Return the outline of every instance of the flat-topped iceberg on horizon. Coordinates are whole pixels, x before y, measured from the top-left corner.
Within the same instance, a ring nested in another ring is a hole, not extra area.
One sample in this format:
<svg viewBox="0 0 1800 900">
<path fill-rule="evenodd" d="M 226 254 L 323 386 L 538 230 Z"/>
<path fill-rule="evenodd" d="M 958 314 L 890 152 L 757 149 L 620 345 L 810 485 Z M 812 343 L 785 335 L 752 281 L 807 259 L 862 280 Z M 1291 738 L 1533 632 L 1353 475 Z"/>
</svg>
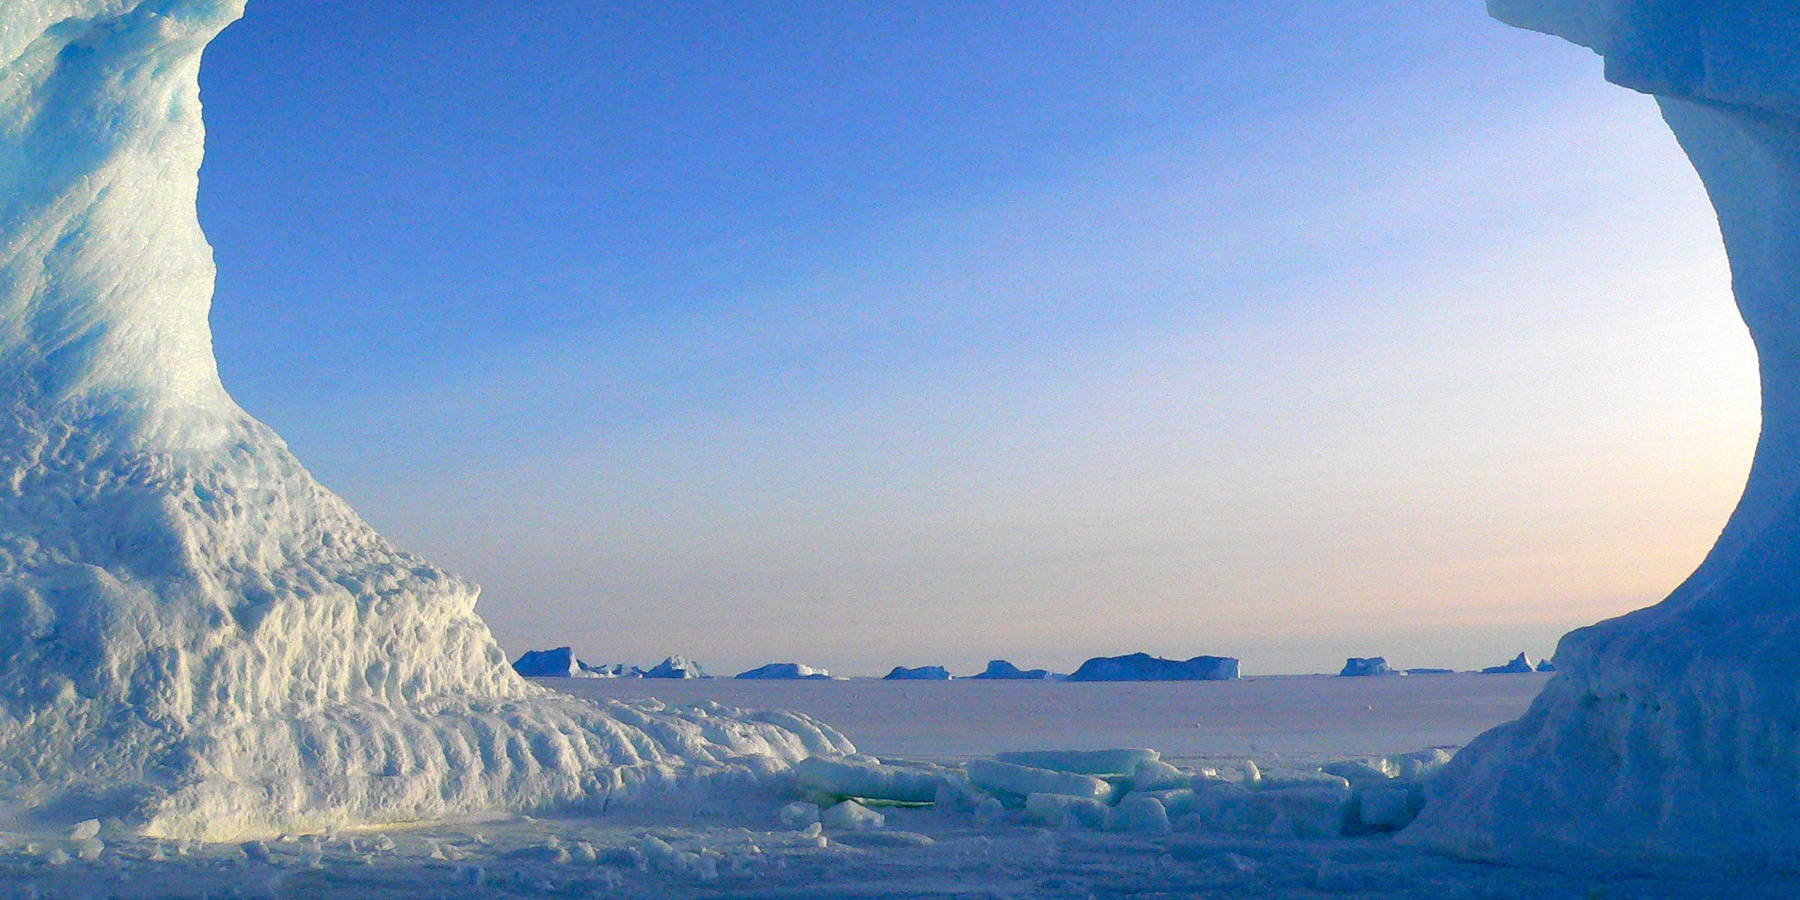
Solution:
<svg viewBox="0 0 1800 900">
<path fill-rule="evenodd" d="M 975 680 L 1063 680 L 1065 676 L 1061 676 L 1044 669 L 1023 670 L 1005 660 L 990 660 L 985 669 L 981 672 L 969 677 Z"/>
<path fill-rule="evenodd" d="M 1089 659 L 1066 679 L 1072 682 L 1105 681 L 1209 681 L 1234 680 L 1239 677 L 1239 660 L 1230 657 L 1198 656 L 1185 660 L 1169 660 L 1141 652 L 1117 657 L 1104 657 Z"/>
<path fill-rule="evenodd" d="M 756 680 L 828 680 L 832 678 L 828 670 L 815 668 L 804 664 L 792 663 L 771 663 L 737 674 L 735 679 Z"/>
<path fill-rule="evenodd" d="M 585 665 L 576 659 L 569 646 L 544 650 L 525 651 L 511 666 L 520 675 L 528 677 L 579 677 L 587 673 Z"/>
</svg>

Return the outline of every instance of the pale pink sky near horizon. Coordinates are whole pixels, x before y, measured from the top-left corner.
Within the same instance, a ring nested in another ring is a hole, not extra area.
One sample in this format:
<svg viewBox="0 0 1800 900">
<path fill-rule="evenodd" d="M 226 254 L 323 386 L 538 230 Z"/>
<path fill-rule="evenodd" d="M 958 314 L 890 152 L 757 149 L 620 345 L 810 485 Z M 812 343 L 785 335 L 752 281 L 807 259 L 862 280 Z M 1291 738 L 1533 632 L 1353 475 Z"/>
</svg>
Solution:
<svg viewBox="0 0 1800 900">
<path fill-rule="evenodd" d="M 1135 652 L 1239 656 L 1246 674 L 1335 672 L 1345 657 L 1380 655 L 1401 666 L 1475 667 L 1550 653 L 1564 631 L 1659 600 L 1700 561 L 1738 497 L 1757 433 L 1755 356 L 1730 298 L 1728 269 L 1705 193 L 1648 98 L 1605 84 L 1592 53 L 1470 15 L 1376 3 L 1364 24 L 1455 35 L 1430 65 L 1491 67 L 1456 89 L 1373 70 L 1334 91 L 1218 99 L 1228 118 L 1136 133 L 1032 161 L 1031 172 L 908 197 L 829 235 L 727 235 L 621 277 L 611 248 L 525 276 L 465 272 L 469 296 L 376 280 L 410 318 L 530 320 L 491 338 L 472 325 L 404 349 L 418 362 L 356 349 L 415 336 L 377 314 L 306 313 L 280 330 L 236 297 L 277 290 L 236 235 L 258 235 L 251 213 L 203 200 L 203 219 L 221 248 L 220 353 L 228 387 L 396 543 L 485 585 L 479 608 L 509 654 L 569 643 L 587 661 L 649 664 L 679 652 L 725 675 L 777 660 L 877 676 L 895 665 L 943 664 L 966 675 L 991 658 L 1067 671 L 1088 657 Z M 222 89 L 208 94 L 209 116 L 224 115 L 202 184 L 265 176 L 230 143 L 255 135 L 254 111 Z M 216 52 L 240 80 L 256 60 L 228 34 Z M 311 328 L 345 343 L 290 358 L 263 334 L 311 347 Z M 518 304 L 489 312 L 477 288 Z"/>
<path fill-rule="evenodd" d="M 1258 267 L 1264 231 L 1332 247 L 1334 227 L 1380 238 L 1267 286 L 1281 301 L 1253 316 L 1205 306 L 1095 345 L 1025 352 L 849 398 L 803 398 L 756 421 L 719 421 L 702 433 L 659 433 L 643 447 L 682 460 L 689 440 L 722 450 L 728 465 L 661 472 L 655 458 L 588 460 L 588 473 L 558 458 L 575 447 L 523 448 L 525 467 L 478 472 L 464 490 L 529 496 L 524 480 L 565 478 L 562 488 L 508 512 L 523 529 L 489 517 L 478 548 L 456 522 L 416 526 L 430 555 L 482 577 L 492 595 L 533 598 L 530 617 L 483 606 L 509 653 L 570 638 L 592 660 L 646 663 L 679 651 L 728 674 L 771 660 L 801 661 L 861 675 L 930 662 L 970 673 L 989 657 L 1066 670 L 1090 656 L 1133 652 L 1239 655 L 1248 674 L 1330 671 L 1346 656 L 1383 655 L 1401 665 L 1467 668 L 1550 651 L 1566 629 L 1657 601 L 1699 561 L 1737 498 L 1758 427 L 1754 356 L 1729 296 L 1727 267 L 1701 189 L 1646 98 L 1600 86 L 1550 98 L 1488 132 L 1412 149 L 1405 182 L 1380 186 L 1400 207 L 1341 196 L 1222 237 L 1207 215 L 1207 151 L 1170 148 L 1124 161 L 1106 176 L 968 211 L 901 238 L 878 267 L 851 267 L 794 290 L 827 293 L 851 315 L 868 293 L 955 295 L 965 282 L 1012 284 L 1017 291 L 1134 281 L 1186 254 L 1244 255 L 1210 265 Z M 1076 270 L 1041 235 L 1079 243 L 1085 229 L 1124 208 L 1142 226 L 1129 243 L 1082 255 Z M 554 382 L 553 361 L 509 374 L 523 386 Z M 702 321 L 696 339 L 758 323 Z M 593 351 L 552 345 L 539 358 L 558 361 Z M 689 598 L 637 605 L 602 598 Z"/>
</svg>

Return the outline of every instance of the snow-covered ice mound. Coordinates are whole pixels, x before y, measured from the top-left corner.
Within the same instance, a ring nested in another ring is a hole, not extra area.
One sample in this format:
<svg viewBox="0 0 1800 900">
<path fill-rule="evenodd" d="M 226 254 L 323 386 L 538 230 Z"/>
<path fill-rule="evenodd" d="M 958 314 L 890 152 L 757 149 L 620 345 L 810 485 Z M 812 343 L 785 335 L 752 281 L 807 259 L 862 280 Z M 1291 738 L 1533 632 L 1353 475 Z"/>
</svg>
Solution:
<svg viewBox="0 0 1800 900">
<path fill-rule="evenodd" d="M 203 143 L 197 76 L 203 46 L 242 12 L 242 0 L 9 0 L 0 6 L 0 691 L 0 797 L 52 819 L 118 814 L 149 834 L 214 838 L 580 802 L 680 773 L 777 766 L 816 753 L 849 750 L 840 735 L 801 716 L 593 705 L 532 686 L 513 673 L 474 608 L 478 588 L 392 547 L 306 472 L 273 432 L 241 411 L 218 380 L 207 320 L 215 270 L 194 210 Z"/>
<path fill-rule="evenodd" d="M 1800 307 L 1800 5 L 1752 0 L 1672 3 L 1659 0 L 1489 0 L 1493 14 L 1511 24 L 1561 35 L 1603 54 L 1609 80 L 1656 95 L 1665 117 L 1699 172 L 1719 215 L 1738 303 L 1760 355 L 1764 426 L 1743 498 L 1699 570 L 1659 605 L 1568 634 L 1556 652 L 1557 674 L 1523 719 L 1484 734 L 1457 757 L 1405 839 L 1473 856 L 1523 858 L 1568 852 L 1625 859 L 1710 858 L 1792 865 L 1800 861 L 1800 689 Z"/>
</svg>

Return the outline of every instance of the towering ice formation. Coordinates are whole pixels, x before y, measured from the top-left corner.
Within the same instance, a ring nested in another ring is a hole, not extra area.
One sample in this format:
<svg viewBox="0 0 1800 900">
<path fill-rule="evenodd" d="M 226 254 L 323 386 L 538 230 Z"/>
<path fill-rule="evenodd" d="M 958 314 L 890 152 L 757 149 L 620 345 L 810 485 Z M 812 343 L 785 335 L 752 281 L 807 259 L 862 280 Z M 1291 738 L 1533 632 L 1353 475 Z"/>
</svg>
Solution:
<svg viewBox="0 0 1800 900">
<path fill-rule="evenodd" d="M 1610 81 L 1653 94 L 1712 197 L 1731 262 L 1736 298 L 1760 356 L 1764 427 L 1743 498 L 1704 563 L 1660 605 L 1566 635 L 1556 656 L 1558 674 L 1523 719 L 1487 733 L 1459 754 L 1406 839 L 1475 856 L 1517 857 L 1571 851 L 1630 859 L 1707 857 L 1800 863 L 1800 589 L 1800 8 L 1790 0 L 1490 0 L 1490 12 L 1510 24 L 1560 35 L 1602 53 Z"/>
<path fill-rule="evenodd" d="M 797 716 L 596 706 L 556 697 L 517 678 L 473 609 L 477 588 L 392 547 L 303 469 L 276 435 L 235 406 L 218 379 L 207 321 L 214 267 L 194 210 L 203 139 L 196 72 L 206 43 L 241 14 L 243 0 L 7 0 L 0 4 L 0 799 L 44 817 L 119 814 L 150 834 L 212 838 L 583 801 L 684 772 L 716 771 L 850 749 L 838 734 Z"/>
</svg>

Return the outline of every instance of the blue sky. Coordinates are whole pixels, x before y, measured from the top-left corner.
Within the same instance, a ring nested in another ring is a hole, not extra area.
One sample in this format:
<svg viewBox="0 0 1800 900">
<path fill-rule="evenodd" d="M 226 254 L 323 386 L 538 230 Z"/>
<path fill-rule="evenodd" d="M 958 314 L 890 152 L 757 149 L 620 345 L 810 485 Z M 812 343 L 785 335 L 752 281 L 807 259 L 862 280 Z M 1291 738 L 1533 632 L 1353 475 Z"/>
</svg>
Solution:
<svg viewBox="0 0 1800 900">
<path fill-rule="evenodd" d="M 1729 301 L 1725 263 L 1702 191 L 1647 99 L 1603 84 L 1591 53 L 1486 21 L 1478 2 L 1031 4 L 530 4 L 369 2 L 352 9 L 263 0 L 210 49 L 202 81 L 210 135 L 200 208 L 221 269 L 213 318 L 224 379 L 245 408 L 279 429 L 312 469 L 398 542 L 486 585 L 481 609 L 509 652 L 570 642 L 589 660 L 647 662 L 682 651 L 727 673 L 779 658 L 861 673 L 932 662 L 967 670 L 994 656 L 1064 669 L 1099 653 L 1236 654 L 1250 673 L 1324 671 L 1351 655 L 1383 654 L 1404 665 L 1477 666 L 1521 650 L 1546 654 L 1564 629 L 1656 600 L 1699 560 L 1737 496 L 1757 428 L 1753 356 Z"/>
</svg>

